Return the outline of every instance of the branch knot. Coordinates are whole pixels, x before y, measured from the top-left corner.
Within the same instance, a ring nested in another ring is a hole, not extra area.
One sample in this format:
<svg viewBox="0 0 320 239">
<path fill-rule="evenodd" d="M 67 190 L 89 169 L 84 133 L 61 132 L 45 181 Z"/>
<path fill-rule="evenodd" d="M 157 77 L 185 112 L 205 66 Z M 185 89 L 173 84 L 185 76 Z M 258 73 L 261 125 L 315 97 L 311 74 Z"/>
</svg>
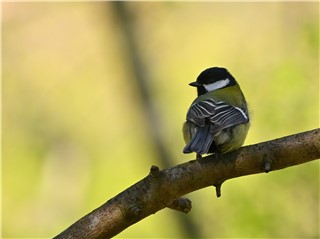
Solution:
<svg viewBox="0 0 320 239">
<path fill-rule="evenodd" d="M 149 174 L 153 177 L 159 177 L 160 173 L 159 167 L 158 167 L 154 165 L 152 165 L 150 169 L 150 173 Z"/>
</svg>

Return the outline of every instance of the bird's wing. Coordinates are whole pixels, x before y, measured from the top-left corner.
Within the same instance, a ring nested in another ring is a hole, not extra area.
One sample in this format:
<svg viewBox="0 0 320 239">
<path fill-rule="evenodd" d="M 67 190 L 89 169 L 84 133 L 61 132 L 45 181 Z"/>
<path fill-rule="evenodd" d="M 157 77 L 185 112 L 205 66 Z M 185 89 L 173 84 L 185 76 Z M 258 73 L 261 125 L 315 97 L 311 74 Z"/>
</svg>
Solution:
<svg viewBox="0 0 320 239">
<path fill-rule="evenodd" d="M 222 101 L 217 101 L 213 99 L 208 99 L 206 100 L 200 101 L 192 104 L 187 114 L 187 120 L 188 120 L 203 128 L 208 121 L 212 123 L 214 127 L 211 127 L 212 134 L 226 128 L 236 125 L 249 122 L 249 118 L 245 110 L 228 104 Z"/>
</svg>

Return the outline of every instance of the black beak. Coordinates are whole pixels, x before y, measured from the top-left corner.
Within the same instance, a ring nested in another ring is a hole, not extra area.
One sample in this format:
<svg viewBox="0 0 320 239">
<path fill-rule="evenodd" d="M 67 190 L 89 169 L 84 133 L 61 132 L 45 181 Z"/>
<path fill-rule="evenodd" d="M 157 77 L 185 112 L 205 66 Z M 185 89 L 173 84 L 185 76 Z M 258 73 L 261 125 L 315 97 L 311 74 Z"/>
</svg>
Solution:
<svg viewBox="0 0 320 239">
<path fill-rule="evenodd" d="M 196 82 L 192 82 L 188 84 L 193 87 L 198 87 L 202 86 L 200 83 Z"/>
</svg>

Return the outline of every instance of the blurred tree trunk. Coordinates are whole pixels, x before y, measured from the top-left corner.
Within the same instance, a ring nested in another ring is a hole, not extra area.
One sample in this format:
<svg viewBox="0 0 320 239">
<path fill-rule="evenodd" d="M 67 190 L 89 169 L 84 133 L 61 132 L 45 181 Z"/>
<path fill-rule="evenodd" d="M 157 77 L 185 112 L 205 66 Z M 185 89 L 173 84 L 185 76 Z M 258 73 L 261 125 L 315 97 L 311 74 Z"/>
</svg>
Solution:
<svg viewBox="0 0 320 239">
<path fill-rule="evenodd" d="M 320 129 L 313 130 L 254 145 L 243 147 L 236 151 L 221 155 L 212 155 L 198 160 L 194 160 L 174 167 L 162 170 L 155 166 L 151 167 L 149 175 L 129 188 L 125 190 L 113 198 L 109 200 L 103 205 L 76 222 L 56 237 L 55 239 L 77 239 L 82 238 L 87 239 L 106 238 L 110 238 L 116 235 L 131 225 L 156 212 L 166 207 L 178 210 L 183 212 L 187 212 L 191 210 L 191 204 L 190 200 L 180 197 L 186 194 L 211 185 L 220 186 L 225 181 L 229 179 L 247 175 L 277 170 L 319 159 L 320 155 Z"/>
<path fill-rule="evenodd" d="M 132 70 L 133 78 L 128 79 L 128 81 L 133 81 L 137 87 L 137 97 L 140 101 L 141 108 L 147 123 L 144 127 L 150 138 L 150 140 L 153 144 L 154 153 L 160 167 L 163 168 L 167 168 L 171 166 L 174 161 L 166 145 L 166 141 L 163 137 L 162 131 L 163 127 L 162 118 L 160 112 L 156 109 L 150 88 L 150 80 L 152 79 L 152 75 L 148 69 L 151 69 L 151 63 L 144 60 L 144 53 L 138 49 L 144 49 L 141 45 L 141 39 L 144 38 L 137 33 L 139 28 L 137 16 L 139 14 L 144 14 L 139 10 L 139 5 L 120 1 L 112 2 L 115 15 L 117 16 L 117 21 L 120 27 L 122 35 L 124 36 L 124 44 L 123 48 L 127 57 L 129 63 L 128 68 Z M 192 217 L 182 217 L 177 213 L 176 218 L 180 224 L 181 228 L 185 235 L 185 237 L 198 238 L 202 237 L 201 231 L 199 231 L 194 222 Z"/>
</svg>

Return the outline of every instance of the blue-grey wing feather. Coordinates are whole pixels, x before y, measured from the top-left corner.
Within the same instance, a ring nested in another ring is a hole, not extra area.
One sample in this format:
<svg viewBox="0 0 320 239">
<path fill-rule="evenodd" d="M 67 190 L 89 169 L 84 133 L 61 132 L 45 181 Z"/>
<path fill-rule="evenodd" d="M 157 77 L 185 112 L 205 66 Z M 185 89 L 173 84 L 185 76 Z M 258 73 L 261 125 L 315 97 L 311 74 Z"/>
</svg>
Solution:
<svg viewBox="0 0 320 239">
<path fill-rule="evenodd" d="M 222 129 L 230 127 L 235 125 L 244 123 L 248 122 L 247 110 L 227 104 L 222 101 L 216 101 L 212 99 L 202 101 L 192 104 L 187 114 L 187 120 L 192 122 L 201 127 L 205 125 L 208 120 L 215 126 L 211 127 L 211 131 L 217 132 Z"/>
<path fill-rule="evenodd" d="M 192 104 L 187 114 L 187 120 L 193 123 L 198 126 L 195 133 L 189 143 L 185 146 L 184 151 L 186 153 L 192 152 L 196 152 L 200 154 L 208 153 L 210 147 L 213 141 L 214 135 L 218 132 L 222 130 L 239 124 L 246 123 L 249 121 L 247 110 L 246 108 L 244 109 L 227 104 L 221 101 L 216 101 L 212 99 L 202 101 Z"/>
</svg>

